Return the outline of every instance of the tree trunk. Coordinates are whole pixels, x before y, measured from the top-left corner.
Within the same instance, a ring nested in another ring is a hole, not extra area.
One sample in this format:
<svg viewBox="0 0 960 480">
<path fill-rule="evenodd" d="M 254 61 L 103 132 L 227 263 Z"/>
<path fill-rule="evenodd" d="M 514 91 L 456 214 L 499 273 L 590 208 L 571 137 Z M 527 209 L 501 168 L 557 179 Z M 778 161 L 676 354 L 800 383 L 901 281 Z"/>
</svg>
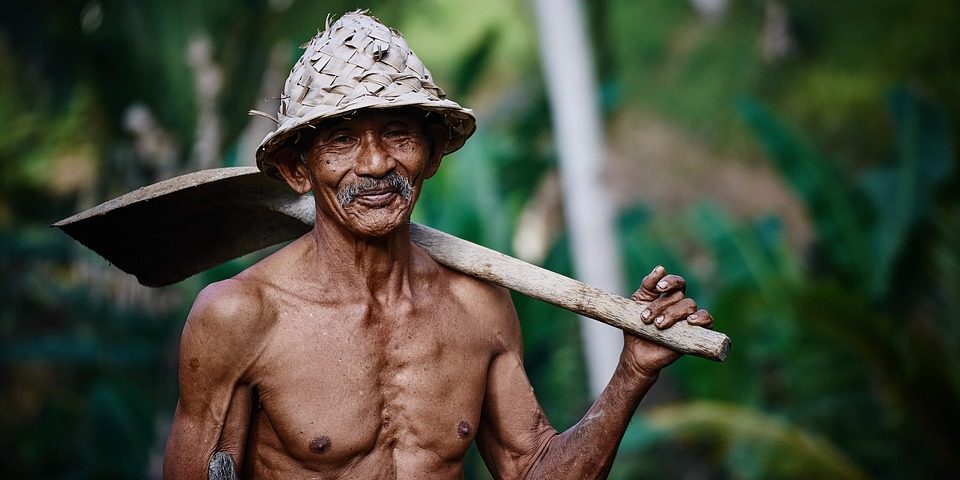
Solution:
<svg viewBox="0 0 960 480">
<path fill-rule="evenodd" d="M 552 113 L 552 122 L 559 158 L 564 204 L 564 215 L 570 234 L 575 276 L 584 282 L 611 292 L 621 292 L 624 284 L 614 226 L 615 208 L 603 175 L 605 153 L 596 83 L 586 31 L 586 21 L 582 7 L 576 0 L 533 0 L 538 32 L 541 60 Z M 580 322 L 591 390 L 594 397 L 598 396 L 608 381 L 617 363 L 622 343 L 622 334 L 615 329 L 581 317 Z"/>
</svg>

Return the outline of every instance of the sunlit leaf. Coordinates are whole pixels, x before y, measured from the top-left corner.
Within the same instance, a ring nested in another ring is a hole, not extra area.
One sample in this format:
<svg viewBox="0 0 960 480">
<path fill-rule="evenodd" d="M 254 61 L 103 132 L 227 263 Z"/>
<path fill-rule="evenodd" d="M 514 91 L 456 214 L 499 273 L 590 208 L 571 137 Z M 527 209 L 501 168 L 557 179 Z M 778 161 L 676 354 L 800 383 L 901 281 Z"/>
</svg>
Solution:
<svg viewBox="0 0 960 480">
<path fill-rule="evenodd" d="M 869 477 L 865 471 L 828 440 L 787 420 L 746 406 L 708 402 L 692 402 L 655 408 L 644 417 L 651 428 L 660 431 L 668 438 L 706 444 L 728 455 L 727 469 L 738 478 L 814 478 L 865 479 Z M 746 464 L 741 463 L 745 455 L 753 461 Z"/>
</svg>

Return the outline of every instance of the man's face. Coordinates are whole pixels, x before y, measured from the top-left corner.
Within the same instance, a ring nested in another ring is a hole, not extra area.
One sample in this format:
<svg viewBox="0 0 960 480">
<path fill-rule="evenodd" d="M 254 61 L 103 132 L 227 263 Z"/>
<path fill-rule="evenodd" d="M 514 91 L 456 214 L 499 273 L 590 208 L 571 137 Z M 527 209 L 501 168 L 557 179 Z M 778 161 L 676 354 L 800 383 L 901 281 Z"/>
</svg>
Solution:
<svg viewBox="0 0 960 480">
<path fill-rule="evenodd" d="M 381 236 L 391 232 L 408 221 L 424 179 L 433 173 L 440 158 L 433 158 L 422 124 L 422 116 L 394 110 L 366 110 L 353 114 L 351 118 L 332 120 L 318 126 L 312 147 L 306 150 L 304 157 L 318 208 L 358 235 L 366 237 Z"/>
</svg>

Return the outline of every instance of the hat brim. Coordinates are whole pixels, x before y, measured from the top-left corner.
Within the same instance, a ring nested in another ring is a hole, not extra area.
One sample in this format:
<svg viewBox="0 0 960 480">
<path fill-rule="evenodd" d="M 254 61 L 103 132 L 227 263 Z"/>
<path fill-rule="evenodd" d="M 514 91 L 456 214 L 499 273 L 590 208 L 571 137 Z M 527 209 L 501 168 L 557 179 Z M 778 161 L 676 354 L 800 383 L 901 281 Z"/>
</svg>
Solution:
<svg viewBox="0 0 960 480">
<path fill-rule="evenodd" d="M 341 117 L 363 109 L 390 109 L 408 107 L 413 107 L 441 115 L 449 132 L 449 138 L 444 156 L 460 149 L 476 129 L 476 120 L 473 112 L 448 99 L 427 100 L 423 98 L 397 99 L 393 101 L 385 101 L 381 98 L 371 97 L 369 103 L 360 99 L 347 108 L 322 105 L 315 106 L 309 114 L 298 118 L 289 118 L 264 138 L 256 152 L 256 164 L 259 169 L 270 176 L 279 177 L 274 161 L 278 151 L 290 145 L 290 141 L 295 138 L 299 131 L 310 128 L 326 120 Z"/>
</svg>

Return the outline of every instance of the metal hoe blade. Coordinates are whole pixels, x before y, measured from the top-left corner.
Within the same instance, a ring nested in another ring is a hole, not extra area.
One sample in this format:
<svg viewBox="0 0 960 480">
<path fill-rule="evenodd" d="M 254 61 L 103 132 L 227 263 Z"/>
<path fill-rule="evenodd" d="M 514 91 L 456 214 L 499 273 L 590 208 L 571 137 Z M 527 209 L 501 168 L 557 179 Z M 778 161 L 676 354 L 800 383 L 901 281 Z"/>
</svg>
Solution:
<svg viewBox="0 0 960 480">
<path fill-rule="evenodd" d="M 174 283 L 226 261 L 277 243 L 292 240 L 309 231 L 314 221 L 314 208 L 312 198 L 298 195 L 281 182 L 268 177 L 252 167 L 236 167 L 206 170 L 185 175 L 144 187 L 53 224 L 124 271 L 135 275 L 140 283 L 149 286 L 162 286 Z"/>
</svg>

